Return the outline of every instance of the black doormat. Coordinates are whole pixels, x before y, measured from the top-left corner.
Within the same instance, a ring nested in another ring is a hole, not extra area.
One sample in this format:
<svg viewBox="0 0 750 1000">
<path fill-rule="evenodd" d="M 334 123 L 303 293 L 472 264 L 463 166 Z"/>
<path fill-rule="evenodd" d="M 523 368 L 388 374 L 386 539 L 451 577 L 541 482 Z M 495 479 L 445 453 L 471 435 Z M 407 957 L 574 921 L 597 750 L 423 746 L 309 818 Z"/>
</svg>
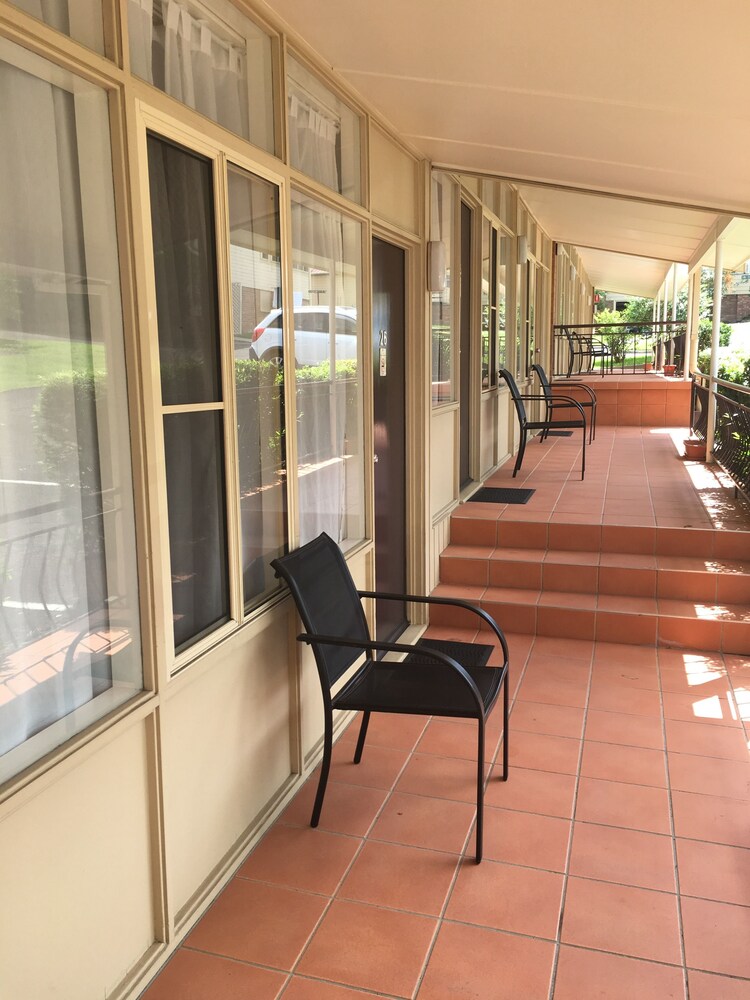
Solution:
<svg viewBox="0 0 750 1000">
<path fill-rule="evenodd" d="M 471 502 L 484 502 L 514 504 L 526 504 L 535 491 L 534 489 L 512 488 L 505 488 L 483 487 L 467 499 Z"/>
<path fill-rule="evenodd" d="M 573 431 L 567 430 L 551 430 L 548 432 L 548 436 L 563 437 L 569 437 L 573 435 Z"/>
<path fill-rule="evenodd" d="M 417 641 L 416 647 L 432 648 L 451 657 L 464 666 L 478 667 L 486 665 L 493 650 L 492 646 L 467 642 L 422 638 Z M 410 663 L 429 663 L 436 664 L 436 661 L 422 657 L 417 653 L 411 653 L 407 658 Z"/>
</svg>

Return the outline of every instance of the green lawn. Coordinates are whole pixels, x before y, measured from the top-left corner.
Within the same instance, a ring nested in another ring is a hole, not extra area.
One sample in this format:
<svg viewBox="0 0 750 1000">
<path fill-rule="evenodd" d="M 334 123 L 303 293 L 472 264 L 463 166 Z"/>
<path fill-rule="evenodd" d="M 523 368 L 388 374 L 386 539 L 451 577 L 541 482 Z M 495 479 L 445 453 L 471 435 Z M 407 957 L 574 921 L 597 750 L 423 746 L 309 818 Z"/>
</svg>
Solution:
<svg viewBox="0 0 750 1000">
<path fill-rule="evenodd" d="M 12 389 L 39 387 L 50 377 L 59 373 L 78 371 L 102 370 L 105 365 L 105 352 L 103 344 L 91 344 L 54 338 L 21 335 L 18 339 L 0 335 L 0 392 Z"/>
</svg>

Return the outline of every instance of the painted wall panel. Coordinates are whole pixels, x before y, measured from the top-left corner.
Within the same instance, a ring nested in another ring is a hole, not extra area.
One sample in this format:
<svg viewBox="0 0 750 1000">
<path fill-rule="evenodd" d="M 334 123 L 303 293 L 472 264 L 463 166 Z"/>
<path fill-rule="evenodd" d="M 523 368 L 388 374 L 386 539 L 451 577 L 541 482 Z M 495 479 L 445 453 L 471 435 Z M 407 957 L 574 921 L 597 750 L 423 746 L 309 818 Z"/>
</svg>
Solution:
<svg viewBox="0 0 750 1000">
<path fill-rule="evenodd" d="M 138 723 L 48 787 L 0 823 L 0 995 L 5 1000 L 98 1000 L 108 994 L 154 942 L 148 795 L 146 723 Z"/>
<path fill-rule="evenodd" d="M 291 774 L 289 673 L 287 656 L 289 605 L 284 603 L 263 619 L 263 628 L 251 639 L 238 633 L 212 653 L 212 667 L 195 680 L 186 675 L 172 683 L 185 682 L 180 690 L 166 701 L 162 709 L 163 755 L 168 876 L 172 907 L 178 914 Z"/>
<path fill-rule="evenodd" d="M 456 437 L 457 433 L 458 411 L 454 409 L 433 412 L 430 436 L 430 487 L 431 513 L 433 517 L 456 499 L 454 490 L 455 474 L 454 456 L 457 448 Z"/>
<path fill-rule="evenodd" d="M 418 190 L 419 164 L 400 147 L 389 139 L 378 127 L 373 125 L 370 130 L 371 207 L 374 214 L 411 232 L 418 233 L 419 228 Z"/>
<path fill-rule="evenodd" d="M 497 431 L 497 398 L 495 392 L 489 392 L 482 395 L 481 402 L 480 425 L 480 477 L 486 475 L 489 470 L 493 468 L 495 462 L 496 450 L 495 446 Z"/>
</svg>

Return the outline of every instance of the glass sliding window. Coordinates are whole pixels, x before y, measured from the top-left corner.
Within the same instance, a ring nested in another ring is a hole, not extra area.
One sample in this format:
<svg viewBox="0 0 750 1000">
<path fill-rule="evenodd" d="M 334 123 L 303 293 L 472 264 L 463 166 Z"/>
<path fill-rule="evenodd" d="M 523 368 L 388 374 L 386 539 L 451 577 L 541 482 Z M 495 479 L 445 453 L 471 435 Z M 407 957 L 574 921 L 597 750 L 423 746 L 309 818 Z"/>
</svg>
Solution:
<svg viewBox="0 0 750 1000">
<path fill-rule="evenodd" d="M 494 387 L 497 383 L 497 280 L 496 276 L 497 266 L 497 244 L 498 240 L 497 229 L 485 217 L 482 229 L 482 268 L 481 291 L 481 343 L 482 389 Z"/>
<path fill-rule="evenodd" d="M 361 156 L 360 117 L 293 56 L 288 55 L 286 60 L 288 105 L 289 153 L 291 165 L 316 181 L 356 202 L 361 202 Z"/>
<path fill-rule="evenodd" d="M 306 542 L 325 530 L 345 549 L 364 538 L 364 496 L 361 295 L 362 225 L 326 206 L 295 192 L 292 199 L 295 349 L 297 393 L 297 426 L 300 522 L 300 541 Z"/>
<path fill-rule="evenodd" d="M 0 782 L 8 779 L 138 693 L 143 688 L 128 417 L 107 93 L 7 41 L 0 41 L 0 91 L 4 96 L 0 124 L 0 514 Z"/>
<path fill-rule="evenodd" d="M 286 552 L 287 544 L 286 472 L 283 397 L 283 328 L 281 308 L 281 273 L 278 189 L 274 185 L 232 167 L 228 173 L 230 247 L 239 469 L 240 513 L 244 606 L 247 611 L 280 586 L 269 565 L 270 560 Z"/>
<path fill-rule="evenodd" d="M 29 14 L 38 18 L 50 26 L 99 53 L 104 54 L 103 22 L 102 13 L 102 0 L 8 0 L 12 5 Z"/>
<path fill-rule="evenodd" d="M 130 56 L 133 73 L 221 125 L 266 150 L 274 152 L 271 38 L 226 0 L 128 0 Z"/>
<path fill-rule="evenodd" d="M 221 400 L 220 343 L 211 162 L 154 135 L 148 135 L 148 150 L 152 224 L 165 446 L 175 652 L 182 651 L 229 618 L 226 509 L 224 487 L 223 405 Z"/>
<path fill-rule="evenodd" d="M 497 307 L 497 368 L 507 367 L 506 344 L 506 309 L 507 287 L 507 276 L 509 268 L 510 237 L 502 234 L 498 236 L 498 254 L 496 303 Z"/>
<path fill-rule="evenodd" d="M 453 399 L 453 307 L 451 297 L 453 234 L 455 206 L 455 184 L 445 175 L 434 173 L 432 177 L 431 228 L 430 239 L 444 247 L 437 252 L 443 254 L 445 263 L 445 287 L 440 291 L 431 291 L 432 361 L 432 404 L 436 405 Z"/>
</svg>

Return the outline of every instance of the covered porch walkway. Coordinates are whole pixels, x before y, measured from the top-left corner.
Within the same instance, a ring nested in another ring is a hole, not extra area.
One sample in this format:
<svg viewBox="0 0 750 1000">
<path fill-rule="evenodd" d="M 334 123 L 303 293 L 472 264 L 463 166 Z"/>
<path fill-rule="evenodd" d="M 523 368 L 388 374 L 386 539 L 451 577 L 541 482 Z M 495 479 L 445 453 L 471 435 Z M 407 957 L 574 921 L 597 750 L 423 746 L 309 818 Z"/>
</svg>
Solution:
<svg viewBox="0 0 750 1000">
<path fill-rule="evenodd" d="M 474 730 L 465 722 L 375 716 L 361 766 L 351 764 L 355 727 L 349 727 L 335 749 L 332 777 L 319 830 L 307 827 L 317 774 L 310 778 L 145 994 L 143 1000 L 200 1000 L 248 996 L 262 1000 L 352 1000 L 372 996 L 426 1000 L 629 1000 L 636 996 L 654 1000 L 748 1000 L 750 996 L 750 655 L 673 643 L 632 644 L 513 628 L 508 622 L 514 695 L 510 739 L 511 778 L 506 785 L 494 779 L 501 737 L 499 712 L 492 717 L 489 740 L 485 861 L 477 868 L 472 859 Z M 716 468 L 684 461 L 679 454 L 683 428 L 602 427 L 592 448 L 585 483 L 577 478 L 579 442 L 571 437 L 530 443 L 523 472 L 514 482 L 536 490 L 526 507 L 465 503 L 453 516 L 455 560 L 502 560 L 506 543 L 515 548 L 516 566 L 535 564 L 537 545 L 523 528 L 557 539 L 552 565 L 574 573 L 592 544 L 624 531 L 650 549 L 651 568 L 698 543 L 695 569 L 748 588 L 749 511 Z M 430 629 L 437 636 L 487 642 L 487 636 L 448 622 Z M 440 586 L 476 597 L 477 581 Z M 504 467 L 488 485 L 509 485 L 511 465 Z M 633 568 L 643 570 L 644 553 L 633 552 Z"/>
</svg>

